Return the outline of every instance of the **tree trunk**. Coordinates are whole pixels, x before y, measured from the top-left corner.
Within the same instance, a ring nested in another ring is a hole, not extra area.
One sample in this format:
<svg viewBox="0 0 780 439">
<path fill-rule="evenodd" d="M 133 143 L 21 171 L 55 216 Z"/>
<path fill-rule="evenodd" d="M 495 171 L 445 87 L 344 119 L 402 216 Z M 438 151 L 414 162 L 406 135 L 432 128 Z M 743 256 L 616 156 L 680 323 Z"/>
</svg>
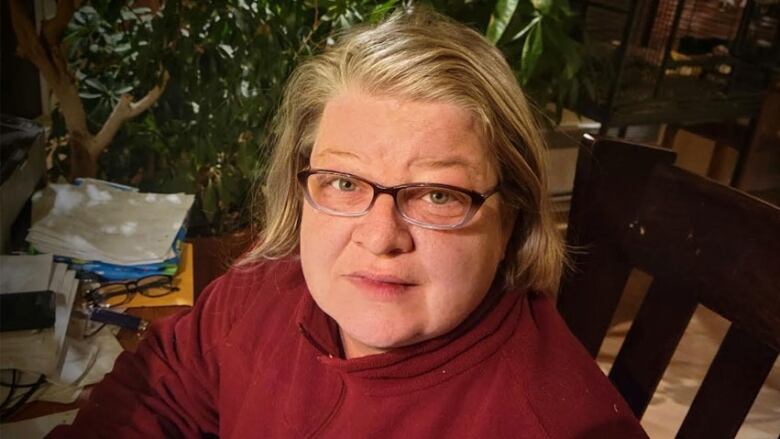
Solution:
<svg viewBox="0 0 780 439">
<path fill-rule="evenodd" d="M 98 169 L 97 158 L 93 158 L 86 147 L 74 138 L 69 138 L 69 156 L 70 166 L 69 179 L 72 181 L 78 178 L 96 178 Z"/>
</svg>

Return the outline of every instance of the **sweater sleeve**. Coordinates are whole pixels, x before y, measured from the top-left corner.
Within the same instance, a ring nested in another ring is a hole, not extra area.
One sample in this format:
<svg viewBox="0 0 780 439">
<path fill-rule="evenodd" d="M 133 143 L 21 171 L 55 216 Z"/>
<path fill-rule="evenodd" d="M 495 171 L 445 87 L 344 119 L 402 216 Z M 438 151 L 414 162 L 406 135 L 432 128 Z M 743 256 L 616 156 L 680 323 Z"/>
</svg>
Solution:
<svg viewBox="0 0 780 439">
<path fill-rule="evenodd" d="M 215 349 L 225 338 L 239 311 L 245 308 L 235 294 L 244 282 L 235 282 L 229 274 L 212 283 L 202 294 L 194 308 L 153 323 L 135 353 L 125 352 L 117 359 L 113 371 L 93 389 L 90 399 L 71 426 L 60 426 L 50 433 L 51 438 L 128 437 L 195 437 L 208 433 L 218 433 L 219 419 L 217 405 L 219 389 L 219 363 Z"/>
</svg>

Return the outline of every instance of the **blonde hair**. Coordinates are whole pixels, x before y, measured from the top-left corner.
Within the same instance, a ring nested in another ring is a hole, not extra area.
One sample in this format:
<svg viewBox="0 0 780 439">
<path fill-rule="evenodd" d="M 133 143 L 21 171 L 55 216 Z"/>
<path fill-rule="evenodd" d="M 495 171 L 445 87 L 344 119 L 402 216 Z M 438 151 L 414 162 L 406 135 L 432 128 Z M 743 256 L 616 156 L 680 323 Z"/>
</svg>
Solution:
<svg viewBox="0 0 780 439">
<path fill-rule="evenodd" d="M 397 11 L 378 25 L 357 27 L 344 34 L 334 46 L 302 63 L 290 77 L 272 132 L 273 151 L 262 192 L 263 205 L 260 217 L 258 242 L 236 265 L 290 256 L 297 251 L 303 196 L 295 175 L 307 166 L 320 117 L 328 100 L 348 87 L 358 87 L 369 94 L 391 96 L 414 100 L 455 103 L 471 111 L 482 128 L 490 154 L 497 168 L 503 202 L 517 217 L 504 260 L 498 272 L 508 285 L 555 293 L 565 258 L 562 240 L 552 218 L 543 161 L 545 147 L 540 128 L 503 55 L 479 33 L 426 8 Z"/>
</svg>

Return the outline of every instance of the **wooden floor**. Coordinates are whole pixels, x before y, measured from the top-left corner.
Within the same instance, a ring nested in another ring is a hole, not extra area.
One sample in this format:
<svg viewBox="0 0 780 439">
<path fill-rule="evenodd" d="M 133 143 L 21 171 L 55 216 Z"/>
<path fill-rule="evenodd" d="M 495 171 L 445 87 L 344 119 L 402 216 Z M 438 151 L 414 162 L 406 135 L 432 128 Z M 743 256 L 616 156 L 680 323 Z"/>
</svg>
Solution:
<svg viewBox="0 0 780 439">
<path fill-rule="evenodd" d="M 642 420 L 642 424 L 652 439 L 673 438 L 684 417 L 728 327 L 728 322 L 703 306 L 699 306 Z M 737 436 L 742 439 L 776 439 L 780 433 L 780 359 L 775 365 Z M 643 273 L 637 271 L 632 274 L 612 326 L 602 347 L 597 360 L 602 369 L 607 373 L 631 324 L 631 320 L 637 311 L 646 290 L 652 279 Z"/>
</svg>

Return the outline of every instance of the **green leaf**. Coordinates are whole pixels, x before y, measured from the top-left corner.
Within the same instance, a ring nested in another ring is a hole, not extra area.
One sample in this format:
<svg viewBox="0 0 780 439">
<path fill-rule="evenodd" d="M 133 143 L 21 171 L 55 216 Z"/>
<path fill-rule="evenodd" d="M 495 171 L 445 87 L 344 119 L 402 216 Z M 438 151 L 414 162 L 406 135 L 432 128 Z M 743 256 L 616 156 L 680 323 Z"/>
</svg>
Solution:
<svg viewBox="0 0 780 439">
<path fill-rule="evenodd" d="M 205 189 L 203 192 L 202 203 L 203 207 L 203 211 L 209 222 L 213 222 L 214 219 L 219 209 L 219 200 L 218 189 L 212 180 L 209 180 Z"/>
<path fill-rule="evenodd" d="M 518 4 L 518 0 L 499 0 L 496 5 L 492 14 L 490 20 L 486 34 L 488 40 L 495 44 L 500 40 L 507 26 L 511 20 L 514 14 Z"/>
<path fill-rule="evenodd" d="M 376 5 L 373 10 L 369 14 L 369 21 L 372 23 L 377 23 L 383 19 L 387 13 L 395 7 L 399 0 L 390 0 L 383 3 Z"/>
<path fill-rule="evenodd" d="M 582 65 L 582 57 L 577 42 L 567 36 L 560 27 L 555 27 L 551 26 L 547 28 L 546 35 L 554 47 L 554 51 L 560 54 L 560 60 L 564 62 L 563 75 L 563 79 L 570 80 L 578 74 Z"/>
<path fill-rule="evenodd" d="M 85 79 L 85 83 L 91 87 L 105 93 L 109 92 L 108 88 L 97 79 L 91 78 L 87 78 L 89 79 Z"/>
<path fill-rule="evenodd" d="M 133 90 L 133 87 L 131 86 L 126 86 L 118 89 L 114 90 L 114 94 L 118 95 L 122 95 L 128 93 Z"/>
<path fill-rule="evenodd" d="M 520 70 L 520 79 L 523 85 L 527 84 L 531 80 L 534 73 L 538 66 L 543 50 L 542 27 L 540 24 L 543 21 L 539 20 L 528 35 L 525 41 L 522 54 Z"/>
<path fill-rule="evenodd" d="M 539 10 L 542 14 L 546 15 L 550 14 L 551 10 L 553 6 L 553 0 L 531 0 L 532 3 L 535 9 Z"/>
<path fill-rule="evenodd" d="M 237 158 L 236 163 L 238 168 L 243 175 L 247 177 L 251 176 L 254 170 L 256 163 L 257 158 L 255 154 L 250 147 L 251 143 L 247 142 L 240 145 L 237 152 Z"/>
<path fill-rule="evenodd" d="M 224 209 L 228 209 L 238 204 L 239 201 L 242 195 L 242 183 L 244 183 L 243 179 L 234 172 L 225 172 L 220 180 L 219 194 L 221 207 Z"/>
<path fill-rule="evenodd" d="M 122 44 L 116 45 L 113 49 L 113 51 L 120 54 L 130 51 L 132 47 L 129 43 L 124 43 L 126 44 Z"/>
<path fill-rule="evenodd" d="M 218 47 L 227 57 L 232 58 L 233 58 L 234 52 L 233 48 L 230 46 L 226 44 L 219 44 Z"/>
<path fill-rule="evenodd" d="M 126 8 L 122 8 L 120 12 L 122 20 L 127 21 L 136 21 L 136 14 L 130 9 Z"/>
<path fill-rule="evenodd" d="M 537 15 L 529 22 L 529 24 L 525 26 L 522 30 L 512 37 L 511 41 L 515 41 L 523 37 L 536 26 L 541 19 L 541 16 Z"/>
</svg>

